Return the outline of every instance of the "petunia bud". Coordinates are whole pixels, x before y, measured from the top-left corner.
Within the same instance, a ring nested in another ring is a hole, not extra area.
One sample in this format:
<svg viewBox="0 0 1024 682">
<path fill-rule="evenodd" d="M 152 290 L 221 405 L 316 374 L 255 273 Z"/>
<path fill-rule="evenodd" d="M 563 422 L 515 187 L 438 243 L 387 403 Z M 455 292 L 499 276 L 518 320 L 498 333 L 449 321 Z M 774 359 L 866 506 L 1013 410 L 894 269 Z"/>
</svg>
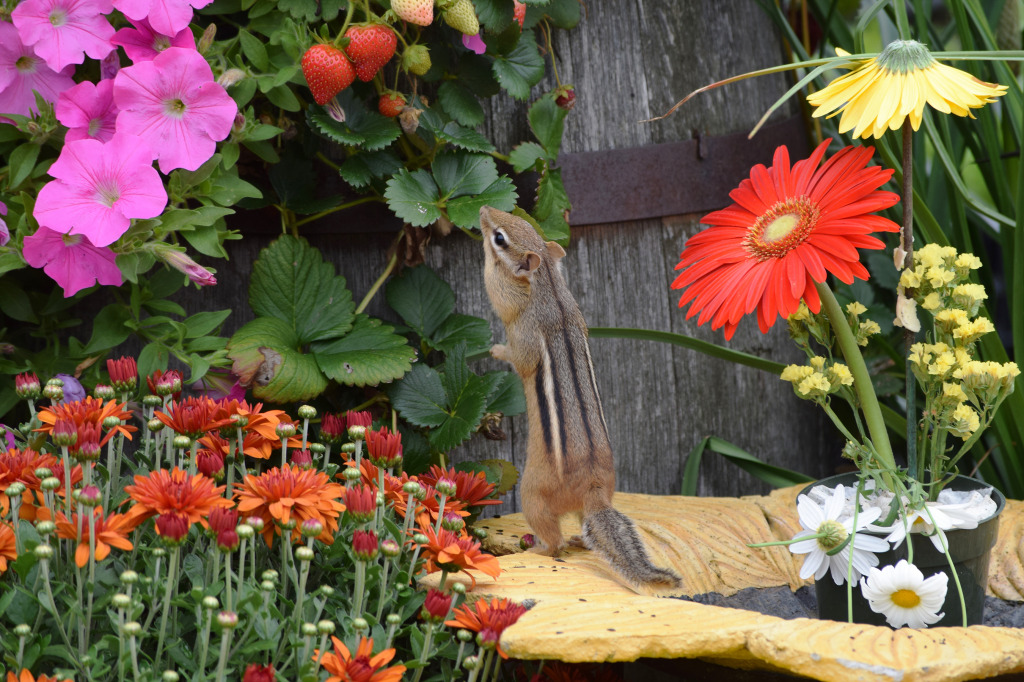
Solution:
<svg viewBox="0 0 1024 682">
<path fill-rule="evenodd" d="M 216 81 L 222 87 L 226 89 L 240 82 L 246 78 L 246 73 L 240 69 L 236 68 L 229 68 L 217 78 Z M 244 126 L 244 115 L 243 118 L 242 116 Z"/>
<path fill-rule="evenodd" d="M 217 32 L 216 24 L 210 23 L 206 28 L 197 44 L 196 50 L 201 54 L 205 54 L 211 47 Z"/>
<path fill-rule="evenodd" d="M 169 247 L 155 249 L 157 255 L 163 262 L 186 275 L 190 281 L 200 286 L 211 286 L 217 284 L 217 280 L 211 271 L 200 265 L 185 253 L 174 248 Z"/>
</svg>

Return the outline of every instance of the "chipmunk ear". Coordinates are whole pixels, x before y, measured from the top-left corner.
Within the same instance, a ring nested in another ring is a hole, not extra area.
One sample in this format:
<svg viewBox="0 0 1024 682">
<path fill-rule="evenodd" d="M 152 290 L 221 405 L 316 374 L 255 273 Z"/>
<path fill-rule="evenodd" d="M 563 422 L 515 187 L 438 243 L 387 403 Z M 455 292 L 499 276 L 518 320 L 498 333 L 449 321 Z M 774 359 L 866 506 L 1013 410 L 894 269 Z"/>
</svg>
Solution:
<svg viewBox="0 0 1024 682">
<path fill-rule="evenodd" d="M 544 244 L 546 245 L 548 256 L 557 261 L 564 257 L 566 255 L 564 249 L 557 242 L 549 241 Z"/>
<path fill-rule="evenodd" d="M 541 265 L 541 258 L 536 252 L 526 252 L 523 257 L 522 261 L 518 265 L 516 275 L 520 277 L 528 277 Z"/>
</svg>

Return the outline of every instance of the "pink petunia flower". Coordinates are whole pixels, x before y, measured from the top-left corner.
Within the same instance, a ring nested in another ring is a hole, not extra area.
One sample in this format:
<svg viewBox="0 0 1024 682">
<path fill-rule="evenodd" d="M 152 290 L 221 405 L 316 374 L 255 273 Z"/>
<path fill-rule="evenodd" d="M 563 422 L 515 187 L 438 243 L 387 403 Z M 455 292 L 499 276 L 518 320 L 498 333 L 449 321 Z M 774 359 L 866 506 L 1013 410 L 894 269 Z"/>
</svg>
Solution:
<svg viewBox="0 0 1024 682">
<path fill-rule="evenodd" d="M 66 235 L 41 226 L 36 233 L 24 239 L 23 255 L 29 266 L 42 269 L 62 287 L 66 298 L 96 283 L 117 286 L 124 282 L 115 261 L 115 254 L 108 248 L 96 247 L 85 235 Z"/>
<path fill-rule="evenodd" d="M 114 136 L 117 112 L 113 102 L 113 81 L 108 79 L 95 84 L 86 80 L 59 94 L 56 109 L 56 119 L 69 128 L 64 141 L 69 142 L 82 139 L 95 139 L 105 143 Z"/>
<path fill-rule="evenodd" d="M 143 137 L 151 143 L 161 171 L 167 173 L 177 168 L 194 171 L 214 154 L 217 141 L 225 139 L 230 132 L 237 109 L 236 104 L 221 86 L 214 81 L 212 71 L 206 60 L 195 50 L 172 47 L 155 57 L 153 61 L 139 63 L 121 70 L 115 79 L 114 100 L 120 111 L 117 121 L 117 130 Z"/>
<path fill-rule="evenodd" d="M 174 35 L 170 36 L 155 31 L 148 21 L 145 18 L 132 22 L 134 28 L 122 28 L 115 33 L 111 42 L 124 48 L 126 55 L 135 63 L 153 60 L 156 56 L 171 47 L 178 47 L 195 49 L 196 45 L 192 32 L 187 26 Z"/>
<path fill-rule="evenodd" d="M 484 54 L 486 51 L 486 46 L 482 38 L 482 34 L 478 32 L 477 34 L 471 35 L 462 34 L 462 42 L 465 47 L 478 55 Z"/>
<path fill-rule="evenodd" d="M 101 80 L 106 80 L 111 79 L 117 74 L 121 67 L 119 54 L 116 50 L 112 50 L 109 54 L 100 61 L 100 76 Z"/>
<path fill-rule="evenodd" d="M 115 47 L 109 42 L 115 31 L 104 16 L 112 11 L 111 0 L 24 0 L 12 11 L 12 19 L 24 44 L 32 46 L 38 56 L 43 58 L 51 69 L 58 71 L 69 65 L 84 63 L 86 54 L 95 59 L 102 59 Z"/>
<path fill-rule="evenodd" d="M 74 66 L 69 66 L 58 72 L 52 69 L 29 47 L 23 44 L 16 28 L 9 23 L 0 20 L 0 113 L 15 114 L 27 116 L 37 110 L 33 91 L 37 91 L 46 101 L 55 102 L 60 92 L 74 85 L 71 76 L 74 72 Z"/>
<path fill-rule="evenodd" d="M 113 6 L 134 22 L 147 18 L 152 28 L 163 35 L 172 36 L 177 34 L 191 22 L 193 14 L 193 8 L 199 9 L 209 4 L 213 0 L 114 0 Z"/>
<path fill-rule="evenodd" d="M 6 204 L 0 201 L 0 246 L 5 246 L 10 240 L 10 233 L 5 220 L 8 210 Z"/>
<path fill-rule="evenodd" d="M 129 227 L 132 218 L 150 218 L 160 215 L 167 203 L 167 195 L 159 175 L 152 166 L 152 153 L 144 140 L 130 134 L 118 133 L 106 144 L 93 139 L 82 139 L 65 144 L 59 157 L 48 173 L 57 179 L 45 185 L 38 194 L 34 214 L 39 223 L 59 232 L 86 235 L 95 246 L 106 246 L 117 240 Z"/>
</svg>

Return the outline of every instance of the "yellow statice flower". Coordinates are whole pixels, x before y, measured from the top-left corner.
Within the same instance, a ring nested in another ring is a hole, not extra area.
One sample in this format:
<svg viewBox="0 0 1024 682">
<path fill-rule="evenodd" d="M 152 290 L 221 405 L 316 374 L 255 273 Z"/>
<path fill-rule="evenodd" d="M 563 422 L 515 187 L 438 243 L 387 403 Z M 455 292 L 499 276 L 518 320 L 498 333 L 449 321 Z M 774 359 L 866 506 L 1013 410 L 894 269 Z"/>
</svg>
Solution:
<svg viewBox="0 0 1024 682">
<path fill-rule="evenodd" d="M 932 287 L 937 289 L 956 280 L 956 273 L 953 271 L 941 266 L 933 266 L 928 269 L 925 276 Z"/>
<path fill-rule="evenodd" d="M 876 322 L 869 320 L 860 322 L 858 330 L 856 332 L 856 339 L 859 346 L 867 346 L 871 336 L 881 333 L 881 328 Z"/>
<path fill-rule="evenodd" d="M 1003 392 L 1007 395 L 1013 391 L 1015 378 L 1021 373 L 1018 367 L 1014 362 L 1005 363 L 978 361 L 972 361 L 963 364 L 953 373 L 954 377 L 960 379 L 965 390 L 973 394 L 983 403 L 993 403 Z"/>
<path fill-rule="evenodd" d="M 970 109 L 980 107 L 1006 92 L 1006 86 L 983 82 L 966 72 L 937 62 L 924 45 L 915 41 L 893 41 L 877 57 L 862 61 L 849 73 L 835 80 L 822 90 L 808 96 L 808 102 L 816 108 L 813 117 L 842 113 L 838 132 L 844 133 L 852 129 L 854 138 L 880 137 L 887 129 L 898 130 L 909 115 L 913 130 L 919 129 L 926 103 L 942 113 L 951 113 L 961 116 L 971 116 Z M 850 54 L 837 48 L 838 55 Z"/>
<path fill-rule="evenodd" d="M 947 258 L 955 258 L 957 254 L 953 247 L 946 247 L 933 243 L 929 243 L 917 249 L 914 253 L 914 261 L 924 270 L 940 266 L 946 265 Z"/>
<path fill-rule="evenodd" d="M 943 407 L 954 408 L 963 402 L 967 401 L 968 397 L 959 383 L 943 382 L 942 389 L 942 394 L 938 399 L 940 409 Z"/>
<path fill-rule="evenodd" d="M 930 363 L 933 356 L 932 355 L 926 344 L 918 342 L 912 345 L 907 359 L 912 363 L 919 366 L 925 366 Z"/>
<path fill-rule="evenodd" d="M 952 333 L 954 338 L 965 346 L 975 342 L 982 336 L 990 332 L 994 331 L 994 326 L 988 318 L 980 317 L 972 321 L 964 322 L 954 329 Z"/>
<path fill-rule="evenodd" d="M 795 384 L 798 383 L 810 375 L 814 373 L 814 369 L 805 365 L 797 365 L 793 364 L 784 368 L 780 376 L 782 380 L 791 382 Z"/>
<path fill-rule="evenodd" d="M 953 371 L 957 368 L 956 357 L 952 352 L 946 351 L 936 355 L 933 362 L 928 365 L 928 374 L 938 379 L 944 379 L 951 375 Z"/>
<path fill-rule="evenodd" d="M 826 361 L 824 357 L 818 356 L 813 356 L 809 361 L 811 367 L 816 371 L 820 372 L 823 370 Z"/>
<path fill-rule="evenodd" d="M 953 412 L 949 426 L 950 433 L 961 438 L 966 441 L 979 428 L 980 424 L 979 416 L 975 410 L 968 405 L 961 403 Z"/>
<path fill-rule="evenodd" d="M 936 324 L 943 332 L 950 334 L 959 326 L 969 323 L 969 317 L 964 310 L 954 308 L 940 311 L 933 316 Z"/>
<path fill-rule="evenodd" d="M 854 383 L 854 379 L 850 371 L 848 366 L 842 363 L 834 363 L 829 369 L 827 375 L 828 380 L 837 391 L 840 386 L 852 386 Z"/>
<path fill-rule="evenodd" d="M 904 269 L 901 274 L 899 282 L 899 285 L 905 288 L 915 289 L 921 286 L 922 280 L 920 275 L 916 270 L 908 269 Z"/>
<path fill-rule="evenodd" d="M 970 270 L 978 269 L 982 267 L 982 262 L 976 255 L 969 253 L 963 253 L 956 258 L 954 265 L 961 276 L 966 276 Z"/>
<path fill-rule="evenodd" d="M 848 314 L 856 316 L 864 313 L 868 310 L 864 305 L 859 302 L 855 301 L 850 303 L 846 306 L 846 310 Z"/>
<path fill-rule="evenodd" d="M 926 295 L 921 305 L 922 308 L 930 311 L 938 309 L 942 306 L 942 300 L 940 294 L 933 292 Z"/>
<path fill-rule="evenodd" d="M 790 321 L 802 321 L 810 319 L 811 314 L 805 303 L 801 300 L 797 310 L 786 318 Z"/>
<path fill-rule="evenodd" d="M 823 374 L 819 372 L 814 372 L 804 379 L 797 385 L 796 390 L 801 396 L 812 398 L 817 398 L 828 394 L 832 388 L 831 384 Z"/>
<path fill-rule="evenodd" d="M 952 292 L 952 298 L 955 303 L 965 309 L 971 316 L 976 315 L 983 300 L 988 298 L 987 294 L 983 285 L 971 283 L 957 285 Z"/>
</svg>

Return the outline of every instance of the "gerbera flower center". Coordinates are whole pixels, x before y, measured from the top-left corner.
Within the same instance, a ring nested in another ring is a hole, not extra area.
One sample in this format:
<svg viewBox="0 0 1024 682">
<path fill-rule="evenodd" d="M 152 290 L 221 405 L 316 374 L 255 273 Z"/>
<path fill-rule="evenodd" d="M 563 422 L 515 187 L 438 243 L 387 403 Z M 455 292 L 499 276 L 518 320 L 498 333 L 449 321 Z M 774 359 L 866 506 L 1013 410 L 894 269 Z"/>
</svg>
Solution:
<svg viewBox="0 0 1024 682">
<path fill-rule="evenodd" d="M 165 110 L 168 115 L 178 118 L 184 117 L 183 116 L 187 107 L 181 98 L 176 98 L 165 101 Z"/>
<path fill-rule="evenodd" d="M 893 603 L 903 608 L 913 608 L 919 605 L 921 601 L 920 597 L 914 590 L 902 589 L 894 592 L 891 597 Z"/>
<path fill-rule="evenodd" d="M 848 538 L 848 532 L 842 524 L 833 520 L 827 520 L 818 527 L 817 532 L 822 536 L 818 538 L 818 543 L 824 550 L 829 551 L 841 545 Z"/>
<path fill-rule="evenodd" d="M 50 13 L 49 18 L 50 23 L 54 26 L 57 27 L 63 26 L 66 22 L 67 18 L 66 12 L 62 9 L 56 9 Z"/>
<path fill-rule="evenodd" d="M 780 258 L 804 241 L 809 236 L 817 222 L 820 212 L 815 204 L 806 195 L 778 202 L 759 217 L 751 228 L 745 241 L 748 251 L 760 261 Z"/>
</svg>

